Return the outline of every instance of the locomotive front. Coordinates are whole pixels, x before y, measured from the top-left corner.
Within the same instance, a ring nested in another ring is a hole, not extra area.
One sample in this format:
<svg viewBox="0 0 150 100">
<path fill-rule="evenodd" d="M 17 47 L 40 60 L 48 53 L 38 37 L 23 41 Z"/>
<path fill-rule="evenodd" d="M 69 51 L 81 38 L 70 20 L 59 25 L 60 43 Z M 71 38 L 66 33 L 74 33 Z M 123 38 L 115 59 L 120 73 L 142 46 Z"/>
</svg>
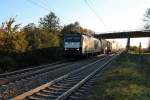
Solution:
<svg viewBox="0 0 150 100">
<path fill-rule="evenodd" d="M 64 47 L 65 55 L 68 56 L 80 55 L 81 53 L 81 35 L 79 34 L 66 34 L 64 37 Z"/>
</svg>

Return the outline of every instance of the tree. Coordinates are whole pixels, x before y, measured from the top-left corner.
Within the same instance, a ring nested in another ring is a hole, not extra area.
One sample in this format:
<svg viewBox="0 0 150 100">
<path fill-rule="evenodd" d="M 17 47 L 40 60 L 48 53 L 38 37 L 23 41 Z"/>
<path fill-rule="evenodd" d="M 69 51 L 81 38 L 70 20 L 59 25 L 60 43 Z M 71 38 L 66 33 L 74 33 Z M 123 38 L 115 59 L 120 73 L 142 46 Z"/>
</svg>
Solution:
<svg viewBox="0 0 150 100">
<path fill-rule="evenodd" d="M 65 26 L 63 28 L 61 31 L 62 34 L 65 34 L 73 32 L 80 32 L 81 28 L 79 23 L 77 22 L 73 23 L 72 23 Z"/>
<path fill-rule="evenodd" d="M 139 48 L 136 46 L 131 46 L 130 49 L 131 51 L 139 53 L 138 52 Z"/>
<path fill-rule="evenodd" d="M 82 34 L 82 33 L 90 35 L 95 33 L 91 30 L 84 28 L 80 26 L 79 22 L 74 22 L 76 23 L 72 23 L 68 25 L 64 26 L 64 27 L 61 32 L 63 34 L 72 33 L 76 33 L 77 32 Z"/>
<path fill-rule="evenodd" d="M 42 34 L 40 34 L 44 37 L 42 37 L 42 41 L 43 47 L 50 47 L 59 46 L 60 44 L 60 37 L 58 33 L 60 33 L 60 27 L 59 18 L 52 12 L 49 13 L 49 14 L 42 18 L 41 17 L 39 23 L 39 27 L 40 29 Z"/>
<path fill-rule="evenodd" d="M 26 40 L 25 41 L 25 37 L 26 37 L 24 33 L 19 31 L 19 28 L 20 24 L 13 25 L 15 21 L 15 18 L 10 18 L 9 21 L 4 22 L 1 26 L 0 37 L 0 50 L 4 52 L 10 52 L 8 53 L 15 52 L 24 52 L 26 49 L 27 44 L 28 44 Z"/>
<path fill-rule="evenodd" d="M 28 46 L 28 50 L 32 50 L 41 48 L 45 48 L 50 47 L 59 46 L 59 39 L 58 35 L 53 33 L 46 30 L 44 30 L 40 28 L 36 27 L 37 26 L 33 23 L 31 23 L 27 25 L 22 29 L 27 35 Z"/>
<path fill-rule="evenodd" d="M 41 40 L 42 36 L 39 34 L 41 34 L 41 30 L 37 27 L 36 26 L 34 23 L 29 23 L 29 24 L 25 26 L 22 30 L 22 31 L 26 33 L 26 39 L 28 42 L 28 48 L 27 46 L 28 50 L 34 50 L 40 48 L 42 44 L 41 45 Z"/>
<path fill-rule="evenodd" d="M 39 23 L 41 28 L 49 32 L 55 33 L 59 32 L 60 28 L 59 19 L 53 12 L 50 12 L 49 14 L 42 18 L 41 17 Z"/>
</svg>

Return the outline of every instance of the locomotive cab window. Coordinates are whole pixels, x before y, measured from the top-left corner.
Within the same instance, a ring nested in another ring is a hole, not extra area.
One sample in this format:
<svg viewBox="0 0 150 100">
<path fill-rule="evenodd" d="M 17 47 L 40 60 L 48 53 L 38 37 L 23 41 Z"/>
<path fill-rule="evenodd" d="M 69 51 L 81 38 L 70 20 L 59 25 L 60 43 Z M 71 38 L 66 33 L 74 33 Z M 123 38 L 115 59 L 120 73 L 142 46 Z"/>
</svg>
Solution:
<svg viewBox="0 0 150 100">
<path fill-rule="evenodd" d="M 66 36 L 65 38 L 65 42 L 80 42 L 81 39 L 80 36 L 76 36 L 72 37 L 70 36 Z"/>
</svg>

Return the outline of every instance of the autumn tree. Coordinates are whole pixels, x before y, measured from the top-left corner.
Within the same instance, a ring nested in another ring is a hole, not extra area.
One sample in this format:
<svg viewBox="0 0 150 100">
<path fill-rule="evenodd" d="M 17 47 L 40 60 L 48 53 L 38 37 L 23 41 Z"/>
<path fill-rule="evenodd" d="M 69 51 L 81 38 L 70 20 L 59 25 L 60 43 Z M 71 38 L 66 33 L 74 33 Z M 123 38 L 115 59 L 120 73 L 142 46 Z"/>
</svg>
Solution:
<svg viewBox="0 0 150 100">
<path fill-rule="evenodd" d="M 11 53 L 12 52 L 24 52 L 26 49 L 28 43 L 27 42 L 25 39 L 26 37 L 25 33 L 21 32 L 20 32 L 19 28 L 20 24 L 18 24 L 14 25 L 15 21 L 15 18 L 10 18 L 9 21 L 7 21 L 1 25 L 0 34 L 0 47 L 1 45 L 0 50 L 2 51 Z"/>
<path fill-rule="evenodd" d="M 28 41 L 28 45 L 27 49 L 30 50 L 32 50 L 37 49 L 41 47 L 41 38 L 40 40 L 41 36 L 40 38 L 41 31 L 40 33 L 39 27 L 38 29 L 34 23 L 29 23 L 29 24 L 25 26 L 22 30 L 22 31 L 26 33 L 26 40 Z"/>
<path fill-rule="evenodd" d="M 27 36 L 28 46 L 28 50 L 33 50 L 41 48 L 44 48 L 58 46 L 59 44 L 59 39 L 57 35 L 58 34 L 53 34 L 52 32 L 48 32 L 48 31 L 38 27 L 33 23 L 31 23 L 27 25 L 23 28 L 23 30 L 26 34 Z"/>
</svg>

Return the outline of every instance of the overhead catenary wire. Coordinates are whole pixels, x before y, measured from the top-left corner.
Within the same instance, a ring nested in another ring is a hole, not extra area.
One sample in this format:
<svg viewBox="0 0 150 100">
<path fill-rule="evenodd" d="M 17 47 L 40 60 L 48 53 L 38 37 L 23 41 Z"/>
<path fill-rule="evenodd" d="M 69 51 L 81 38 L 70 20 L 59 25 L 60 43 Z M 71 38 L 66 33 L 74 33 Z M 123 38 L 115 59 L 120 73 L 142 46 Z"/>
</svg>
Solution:
<svg viewBox="0 0 150 100">
<path fill-rule="evenodd" d="M 95 15 L 104 26 L 107 30 L 108 29 L 106 24 L 104 22 L 100 16 L 94 9 L 95 8 L 91 8 L 93 7 L 89 4 L 88 0 L 84 0 L 85 3 L 88 7 Z"/>
<path fill-rule="evenodd" d="M 37 0 L 35 1 L 41 4 L 46 7 L 49 6 L 49 3 L 44 0 Z M 53 9 L 50 10 L 55 11 Z"/>
<path fill-rule="evenodd" d="M 44 10 L 49 12 L 53 12 L 50 10 L 45 6 L 44 7 L 44 3 L 41 4 L 41 3 L 36 2 L 32 0 L 27 0 L 28 2 L 34 5 L 39 7 Z M 62 16 L 61 17 L 60 15 L 61 19 L 68 21 L 69 23 L 71 20 Z M 43 4 L 43 5 L 42 6 L 42 4 Z"/>
</svg>

